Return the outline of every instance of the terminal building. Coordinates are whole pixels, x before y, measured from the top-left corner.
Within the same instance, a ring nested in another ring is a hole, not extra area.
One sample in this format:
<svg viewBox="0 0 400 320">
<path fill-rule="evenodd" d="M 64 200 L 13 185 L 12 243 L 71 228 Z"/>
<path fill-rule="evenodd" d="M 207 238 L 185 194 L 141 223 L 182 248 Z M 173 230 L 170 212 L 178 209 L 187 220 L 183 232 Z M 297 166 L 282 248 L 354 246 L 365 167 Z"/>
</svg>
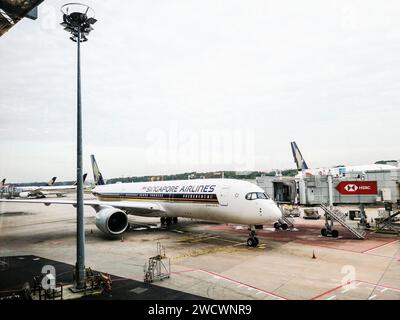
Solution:
<svg viewBox="0 0 400 320">
<path fill-rule="evenodd" d="M 295 177 L 275 176 L 262 176 L 256 178 L 256 184 L 262 188 L 276 201 L 281 203 L 298 204 L 308 206 L 318 205 L 322 203 L 327 204 L 346 204 L 350 205 L 365 204 L 381 204 L 385 202 L 397 203 L 400 202 L 400 168 L 396 169 L 390 170 L 355 172 L 335 176 L 329 175 L 321 175 L 305 176 L 300 174 Z"/>
</svg>

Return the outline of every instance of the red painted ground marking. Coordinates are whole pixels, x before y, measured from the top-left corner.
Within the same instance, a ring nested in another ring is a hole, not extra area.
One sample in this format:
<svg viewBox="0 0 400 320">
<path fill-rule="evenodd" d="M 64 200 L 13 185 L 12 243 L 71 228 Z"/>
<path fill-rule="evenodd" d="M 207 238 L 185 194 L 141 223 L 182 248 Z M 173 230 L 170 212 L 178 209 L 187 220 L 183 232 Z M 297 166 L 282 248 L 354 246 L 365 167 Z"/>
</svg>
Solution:
<svg viewBox="0 0 400 320">
<path fill-rule="evenodd" d="M 380 285 L 372 283 L 366 281 L 358 280 L 353 280 L 345 284 L 338 286 L 320 294 L 310 299 L 311 300 L 315 300 L 324 296 L 341 288 L 354 282 L 368 284 L 373 286 L 376 287 L 389 289 L 398 292 L 400 292 L 400 288 L 390 287 L 391 286 Z"/>
<path fill-rule="evenodd" d="M 195 272 L 199 270 L 197 269 L 188 269 L 186 270 L 171 272 L 171 274 L 183 273 L 188 272 Z"/>
<path fill-rule="evenodd" d="M 188 269 L 190 270 L 178 271 L 173 273 L 193 272 L 201 272 L 206 273 L 215 277 L 218 277 L 234 283 L 242 285 L 256 290 L 260 292 L 262 292 L 268 295 L 278 298 L 282 300 L 288 300 L 287 298 L 273 293 L 266 290 L 255 287 L 256 286 L 249 285 L 234 279 L 209 271 L 202 269 Z"/>
<path fill-rule="evenodd" d="M 325 248 L 342 251 L 349 252 L 358 253 L 362 253 L 359 251 L 348 249 L 338 248 L 327 245 L 317 244 L 311 243 L 308 241 L 304 241 L 298 240 L 300 241 L 295 240 L 294 242 L 300 244 L 304 244 L 312 246 L 320 247 Z"/>
<path fill-rule="evenodd" d="M 382 244 L 370 249 L 369 249 L 361 252 L 364 253 L 368 253 L 366 252 L 371 251 L 385 246 L 396 242 L 400 240 L 392 240 L 392 241 Z"/>
<path fill-rule="evenodd" d="M 390 256 L 377 254 L 369 253 L 365 253 L 365 254 L 374 256 L 383 257 L 391 259 L 397 259 L 397 257 Z"/>
<path fill-rule="evenodd" d="M 331 246 L 319 244 L 313 244 L 306 242 L 307 243 L 303 243 L 300 241 L 293 241 L 296 243 L 304 244 L 312 246 L 330 249 L 347 252 L 355 253 L 364 254 L 381 257 L 387 258 L 391 259 L 395 257 L 391 256 L 377 254 L 365 252 L 363 252 L 347 249 L 331 247 Z M 399 262 L 400 260 L 400 259 L 398 260 Z"/>
<path fill-rule="evenodd" d="M 311 300 L 315 300 L 323 296 L 328 294 L 341 288 L 352 283 L 353 282 L 358 280 L 353 280 L 349 282 L 333 288 L 318 295 L 311 298 L 309 299 Z"/>
</svg>

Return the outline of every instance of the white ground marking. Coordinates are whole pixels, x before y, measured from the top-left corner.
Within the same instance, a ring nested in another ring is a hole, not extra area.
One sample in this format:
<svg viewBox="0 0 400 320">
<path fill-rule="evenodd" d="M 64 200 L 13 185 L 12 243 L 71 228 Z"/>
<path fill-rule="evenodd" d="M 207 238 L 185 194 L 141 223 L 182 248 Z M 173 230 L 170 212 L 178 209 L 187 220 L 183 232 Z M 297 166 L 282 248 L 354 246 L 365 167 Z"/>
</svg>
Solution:
<svg viewBox="0 0 400 320">
<path fill-rule="evenodd" d="M 331 300 L 337 297 L 335 296 L 337 295 L 334 295 L 328 298 L 327 299 L 327 300 Z"/>
<path fill-rule="evenodd" d="M 341 291 L 341 293 L 345 293 L 353 288 L 349 287 L 351 286 L 346 286 L 344 290 Z"/>
</svg>

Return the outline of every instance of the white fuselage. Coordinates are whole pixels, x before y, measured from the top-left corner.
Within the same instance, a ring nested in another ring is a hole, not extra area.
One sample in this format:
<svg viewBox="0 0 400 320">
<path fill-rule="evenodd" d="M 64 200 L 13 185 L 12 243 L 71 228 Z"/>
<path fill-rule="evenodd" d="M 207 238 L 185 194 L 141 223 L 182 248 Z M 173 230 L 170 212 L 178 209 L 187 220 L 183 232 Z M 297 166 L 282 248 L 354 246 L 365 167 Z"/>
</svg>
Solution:
<svg viewBox="0 0 400 320">
<path fill-rule="evenodd" d="M 21 198 L 22 197 L 33 197 L 38 196 L 53 195 L 57 195 L 76 192 L 76 185 L 61 185 L 59 186 L 35 186 L 19 187 L 15 188 L 15 191 L 19 193 Z"/>
<path fill-rule="evenodd" d="M 185 180 L 114 184 L 97 186 L 92 192 L 97 198 L 103 202 L 129 201 L 145 203 L 156 203 L 164 210 L 149 214 L 136 211 L 132 212 L 128 209 L 124 210 L 129 214 L 158 217 L 182 217 L 222 222 L 255 225 L 273 222 L 278 220 L 282 217 L 282 213 L 272 199 L 266 198 L 258 198 L 251 200 L 245 198 L 250 193 L 265 194 L 261 188 L 254 184 L 245 181 L 230 179 L 197 179 L 195 180 Z"/>
</svg>

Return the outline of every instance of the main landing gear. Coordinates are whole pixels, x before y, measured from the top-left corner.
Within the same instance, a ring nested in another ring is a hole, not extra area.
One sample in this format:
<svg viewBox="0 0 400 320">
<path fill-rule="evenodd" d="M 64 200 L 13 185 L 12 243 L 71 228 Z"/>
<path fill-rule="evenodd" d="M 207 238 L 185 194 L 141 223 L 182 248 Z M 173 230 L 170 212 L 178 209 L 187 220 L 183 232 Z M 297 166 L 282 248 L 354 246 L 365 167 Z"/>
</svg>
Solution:
<svg viewBox="0 0 400 320">
<path fill-rule="evenodd" d="M 252 225 L 248 227 L 250 231 L 249 238 L 247 240 L 247 246 L 252 247 L 257 247 L 259 243 L 259 241 L 257 237 L 256 236 L 255 227 L 256 226 Z"/>
<path fill-rule="evenodd" d="M 165 225 L 177 224 L 178 222 L 178 217 L 161 217 L 160 220 L 162 226 Z"/>
<path fill-rule="evenodd" d="M 339 232 L 335 229 L 323 228 L 321 230 L 321 235 L 326 237 L 330 236 L 334 238 L 337 238 L 339 236 Z"/>
<path fill-rule="evenodd" d="M 287 230 L 288 228 L 288 227 L 287 223 L 279 221 L 274 223 L 274 228 L 277 230 L 281 229 L 283 230 Z"/>
</svg>

